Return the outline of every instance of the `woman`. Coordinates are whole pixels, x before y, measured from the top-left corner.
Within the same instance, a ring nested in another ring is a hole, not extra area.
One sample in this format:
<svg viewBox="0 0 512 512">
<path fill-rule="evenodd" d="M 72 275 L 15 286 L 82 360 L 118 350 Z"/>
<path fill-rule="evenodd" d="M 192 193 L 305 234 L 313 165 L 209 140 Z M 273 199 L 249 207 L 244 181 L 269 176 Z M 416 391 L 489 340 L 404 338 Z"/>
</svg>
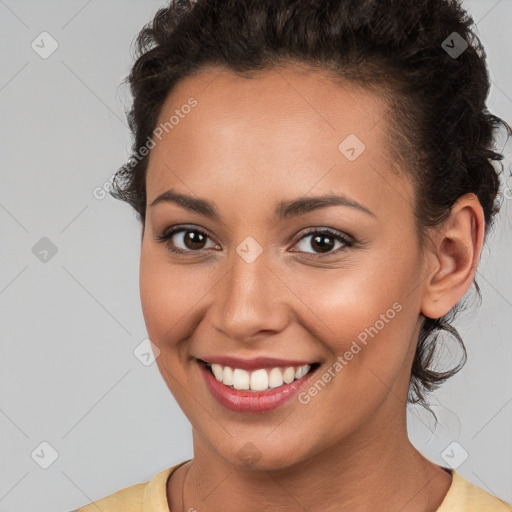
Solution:
<svg viewBox="0 0 512 512">
<path fill-rule="evenodd" d="M 449 332 L 464 346 L 449 322 L 474 279 L 485 237 L 498 210 L 499 176 L 492 163 L 503 158 L 492 149 L 495 131 L 502 122 L 485 109 L 489 85 L 484 53 L 471 28 L 473 21 L 455 0 L 357 0 L 180 0 L 161 10 L 139 36 L 139 56 L 129 77 L 134 100 L 130 120 L 135 139 L 131 161 L 116 174 L 114 196 L 134 206 L 142 225 L 140 288 L 144 317 L 161 374 L 193 427 L 194 457 L 154 476 L 149 482 L 128 487 L 78 510 L 166 512 L 275 510 L 280 511 L 511 511 L 510 505 L 470 483 L 454 470 L 434 464 L 412 446 L 406 430 L 406 402 L 427 404 L 425 396 L 464 365 L 439 372 L 435 355 L 439 332 Z"/>
</svg>

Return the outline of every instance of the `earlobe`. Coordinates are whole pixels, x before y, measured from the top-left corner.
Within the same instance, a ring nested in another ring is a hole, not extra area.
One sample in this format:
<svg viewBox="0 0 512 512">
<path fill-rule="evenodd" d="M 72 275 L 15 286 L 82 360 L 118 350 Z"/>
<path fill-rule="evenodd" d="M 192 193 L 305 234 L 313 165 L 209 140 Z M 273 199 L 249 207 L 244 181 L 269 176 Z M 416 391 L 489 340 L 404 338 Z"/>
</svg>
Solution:
<svg viewBox="0 0 512 512">
<path fill-rule="evenodd" d="M 431 237 L 432 243 L 429 256 L 429 276 L 425 283 L 421 314 L 429 318 L 439 318 L 448 313 L 465 294 L 473 281 L 479 261 L 484 239 L 485 229 L 485 222 L 483 210 L 478 199 L 474 193 L 463 195 L 452 207 L 450 215 L 440 228 L 434 228 Z"/>
</svg>

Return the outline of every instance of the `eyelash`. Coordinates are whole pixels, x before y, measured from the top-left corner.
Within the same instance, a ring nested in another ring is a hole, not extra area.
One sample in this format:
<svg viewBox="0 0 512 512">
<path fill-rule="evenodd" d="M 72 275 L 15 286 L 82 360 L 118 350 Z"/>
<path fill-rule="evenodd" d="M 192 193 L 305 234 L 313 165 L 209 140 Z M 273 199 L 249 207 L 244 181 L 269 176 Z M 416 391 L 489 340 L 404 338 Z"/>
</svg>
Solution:
<svg viewBox="0 0 512 512">
<path fill-rule="evenodd" d="M 310 259 L 320 259 L 333 256 L 345 249 L 353 247 L 355 245 L 355 241 L 336 230 L 329 228 L 309 228 L 295 243 L 295 245 L 311 234 L 330 235 L 337 240 L 342 242 L 343 246 L 334 251 L 323 254 L 319 253 L 314 254 L 310 253 L 304 253 L 312 255 L 305 258 Z M 196 251 L 190 250 L 184 250 L 176 248 L 174 244 L 170 243 L 169 240 L 177 233 L 190 231 L 193 232 L 198 233 L 208 238 L 210 238 L 206 232 L 193 226 L 177 226 L 168 230 L 156 237 L 157 242 L 165 244 L 170 253 L 179 254 L 200 253 L 204 248 Z M 294 252 L 304 252 L 302 251 L 291 251 Z"/>
</svg>

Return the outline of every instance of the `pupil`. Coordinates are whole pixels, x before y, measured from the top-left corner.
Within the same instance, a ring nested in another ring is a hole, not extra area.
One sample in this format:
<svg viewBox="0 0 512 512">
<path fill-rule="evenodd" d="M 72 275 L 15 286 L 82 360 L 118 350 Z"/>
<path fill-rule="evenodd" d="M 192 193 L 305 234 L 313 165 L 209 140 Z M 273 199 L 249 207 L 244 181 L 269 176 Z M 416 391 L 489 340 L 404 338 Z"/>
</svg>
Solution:
<svg viewBox="0 0 512 512">
<path fill-rule="evenodd" d="M 327 252 L 333 248 L 333 239 L 327 235 L 319 235 L 314 237 L 312 241 L 312 245 L 315 244 L 319 246 L 319 251 L 322 252 Z M 323 244 L 322 245 L 321 240 L 327 240 L 327 244 Z"/>
<path fill-rule="evenodd" d="M 185 237 L 185 245 L 190 249 L 195 249 L 202 248 L 202 243 L 205 241 L 202 239 L 206 238 L 201 234 L 193 231 L 188 231 Z"/>
</svg>

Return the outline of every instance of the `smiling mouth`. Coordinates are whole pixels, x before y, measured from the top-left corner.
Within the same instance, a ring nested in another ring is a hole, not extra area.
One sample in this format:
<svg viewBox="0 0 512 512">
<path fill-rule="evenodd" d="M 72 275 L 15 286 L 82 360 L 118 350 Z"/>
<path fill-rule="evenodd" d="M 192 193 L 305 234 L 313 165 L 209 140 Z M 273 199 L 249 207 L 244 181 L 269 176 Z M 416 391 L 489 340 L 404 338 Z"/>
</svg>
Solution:
<svg viewBox="0 0 512 512">
<path fill-rule="evenodd" d="M 210 373 L 214 376 L 217 381 L 234 390 L 260 392 L 275 389 L 301 379 L 317 369 L 320 363 L 315 363 L 298 366 L 283 366 L 259 368 L 249 371 L 244 369 L 208 362 L 198 359 L 198 362 L 205 366 Z"/>
</svg>

